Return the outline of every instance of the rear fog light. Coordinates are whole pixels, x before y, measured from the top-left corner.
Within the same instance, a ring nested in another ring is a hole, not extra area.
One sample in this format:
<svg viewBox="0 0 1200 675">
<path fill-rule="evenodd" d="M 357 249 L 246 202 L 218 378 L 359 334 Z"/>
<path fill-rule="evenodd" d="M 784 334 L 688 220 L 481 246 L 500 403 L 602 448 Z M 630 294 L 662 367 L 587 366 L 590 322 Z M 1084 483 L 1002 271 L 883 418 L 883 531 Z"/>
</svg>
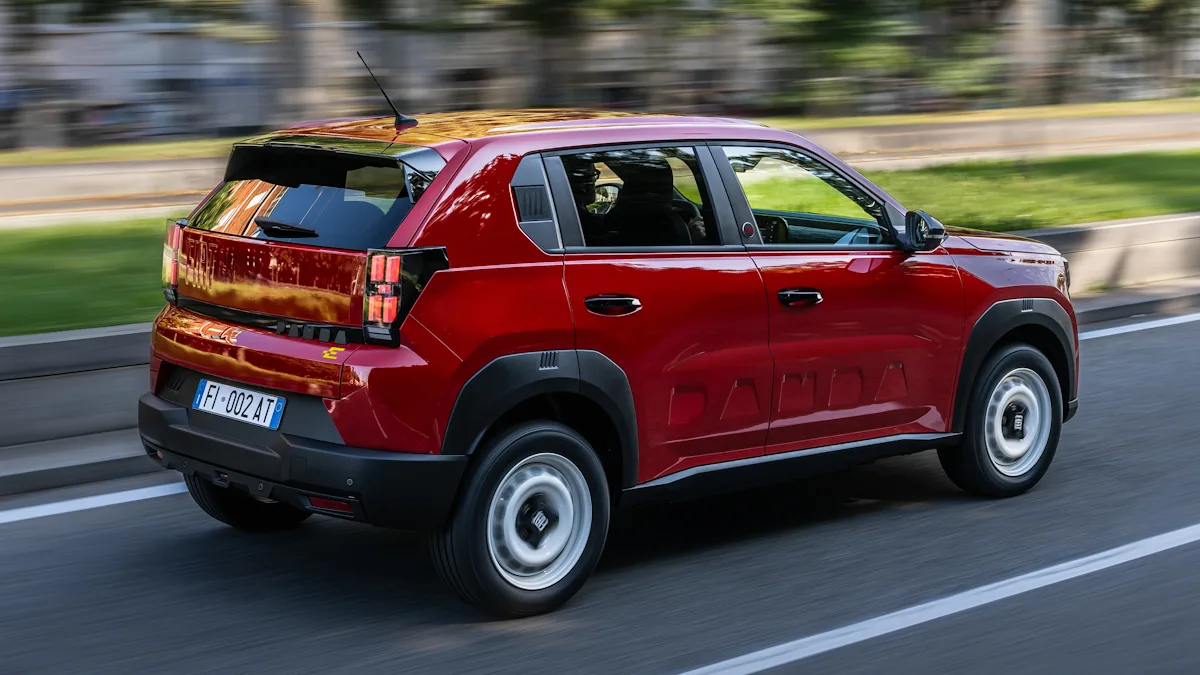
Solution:
<svg viewBox="0 0 1200 675">
<path fill-rule="evenodd" d="M 346 502 L 311 496 L 307 498 L 311 508 L 347 514 L 353 514 L 353 509 L 351 505 Z"/>
</svg>

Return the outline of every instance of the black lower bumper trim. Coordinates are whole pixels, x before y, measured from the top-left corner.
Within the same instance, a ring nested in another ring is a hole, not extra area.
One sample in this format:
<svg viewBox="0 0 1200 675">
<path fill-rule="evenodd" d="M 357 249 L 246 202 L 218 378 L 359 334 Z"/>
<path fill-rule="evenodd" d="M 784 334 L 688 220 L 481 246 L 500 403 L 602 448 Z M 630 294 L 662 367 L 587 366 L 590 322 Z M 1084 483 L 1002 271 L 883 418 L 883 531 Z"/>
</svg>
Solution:
<svg viewBox="0 0 1200 675">
<path fill-rule="evenodd" d="M 1078 410 L 1079 402 L 1077 398 L 1073 400 L 1069 401 L 1066 407 L 1066 411 L 1064 417 L 1064 422 L 1071 420 L 1076 414 Z"/>
<path fill-rule="evenodd" d="M 451 512 L 468 457 L 412 454 L 357 448 L 279 433 L 268 446 L 248 444 L 231 437 L 196 428 L 189 423 L 189 414 L 202 414 L 146 393 L 139 401 L 139 431 L 149 457 L 167 468 L 202 477 L 253 495 L 324 513 L 346 517 L 382 526 L 409 529 L 426 529 L 439 527 Z M 352 515 L 310 508 L 309 495 L 350 503 Z"/>
</svg>

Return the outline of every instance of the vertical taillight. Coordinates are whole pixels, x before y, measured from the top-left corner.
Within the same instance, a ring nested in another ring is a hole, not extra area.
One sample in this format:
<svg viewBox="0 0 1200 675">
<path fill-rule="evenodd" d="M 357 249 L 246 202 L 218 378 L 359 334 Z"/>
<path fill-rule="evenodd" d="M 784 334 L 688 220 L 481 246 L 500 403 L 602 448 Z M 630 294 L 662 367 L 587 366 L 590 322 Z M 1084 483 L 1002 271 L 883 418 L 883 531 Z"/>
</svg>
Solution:
<svg viewBox="0 0 1200 675">
<path fill-rule="evenodd" d="M 167 223 L 163 248 L 162 283 L 164 295 L 168 303 L 176 304 L 176 291 L 178 283 L 178 254 L 182 241 L 183 231 L 187 221 L 171 219 Z"/>
<path fill-rule="evenodd" d="M 399 327 L 424 287 L 435 272 L 448 268 L 448 259 L 444 248 L 428 248 L 401 250 L 368 250 L 367 271 L 367 280 L 364 292 L 364 332 L 366 340 L 373 343 L 395 345 L 399 343 Z"/>
</svg>

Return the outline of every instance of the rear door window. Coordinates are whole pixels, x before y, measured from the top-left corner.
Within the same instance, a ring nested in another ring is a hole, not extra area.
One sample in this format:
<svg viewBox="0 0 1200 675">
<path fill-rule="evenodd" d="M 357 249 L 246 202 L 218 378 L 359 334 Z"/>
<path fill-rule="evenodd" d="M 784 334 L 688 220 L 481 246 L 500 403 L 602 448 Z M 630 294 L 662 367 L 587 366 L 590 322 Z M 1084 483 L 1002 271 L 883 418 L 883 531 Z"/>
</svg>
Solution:
<svg viewBox="0 0 1200 675">
<path fill-rule="evenodd" d="M 592 151 L 561 156 L 580 221 L 585 247 L 601 247 L 721 246 L 721 241 L 712 207 L 695 150 L 690 147 L 664 147 Z"/>
<path fill-rule="evenodd" d="M 432 163 L 425 157 L 420 171 L 396 158 L 288 148 L 251 147 L 235 150 L 223 185 L 205 202 L 188 223 L 191 227 L 233 235 L 348 250 L 363 250 L 385 246 L 445 162 Z"/>
</svg>

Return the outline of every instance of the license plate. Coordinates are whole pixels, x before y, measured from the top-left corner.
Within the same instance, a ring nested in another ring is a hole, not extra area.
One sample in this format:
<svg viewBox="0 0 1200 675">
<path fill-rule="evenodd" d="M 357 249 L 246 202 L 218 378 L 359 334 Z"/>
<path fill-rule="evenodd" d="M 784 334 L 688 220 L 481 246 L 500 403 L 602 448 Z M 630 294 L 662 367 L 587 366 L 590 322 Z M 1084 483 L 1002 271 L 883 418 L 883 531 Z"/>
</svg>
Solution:
<svg viewBox="0 0 1200 675">
<path fill-rule="evenodd" d="M 277 429 L 286 403 L 284 398 L 270 395 L 225 384 L 201 379 L 194 398 L 192 408 L 220 416 L 245 422 L 270 429 Z"/>
</svg>

